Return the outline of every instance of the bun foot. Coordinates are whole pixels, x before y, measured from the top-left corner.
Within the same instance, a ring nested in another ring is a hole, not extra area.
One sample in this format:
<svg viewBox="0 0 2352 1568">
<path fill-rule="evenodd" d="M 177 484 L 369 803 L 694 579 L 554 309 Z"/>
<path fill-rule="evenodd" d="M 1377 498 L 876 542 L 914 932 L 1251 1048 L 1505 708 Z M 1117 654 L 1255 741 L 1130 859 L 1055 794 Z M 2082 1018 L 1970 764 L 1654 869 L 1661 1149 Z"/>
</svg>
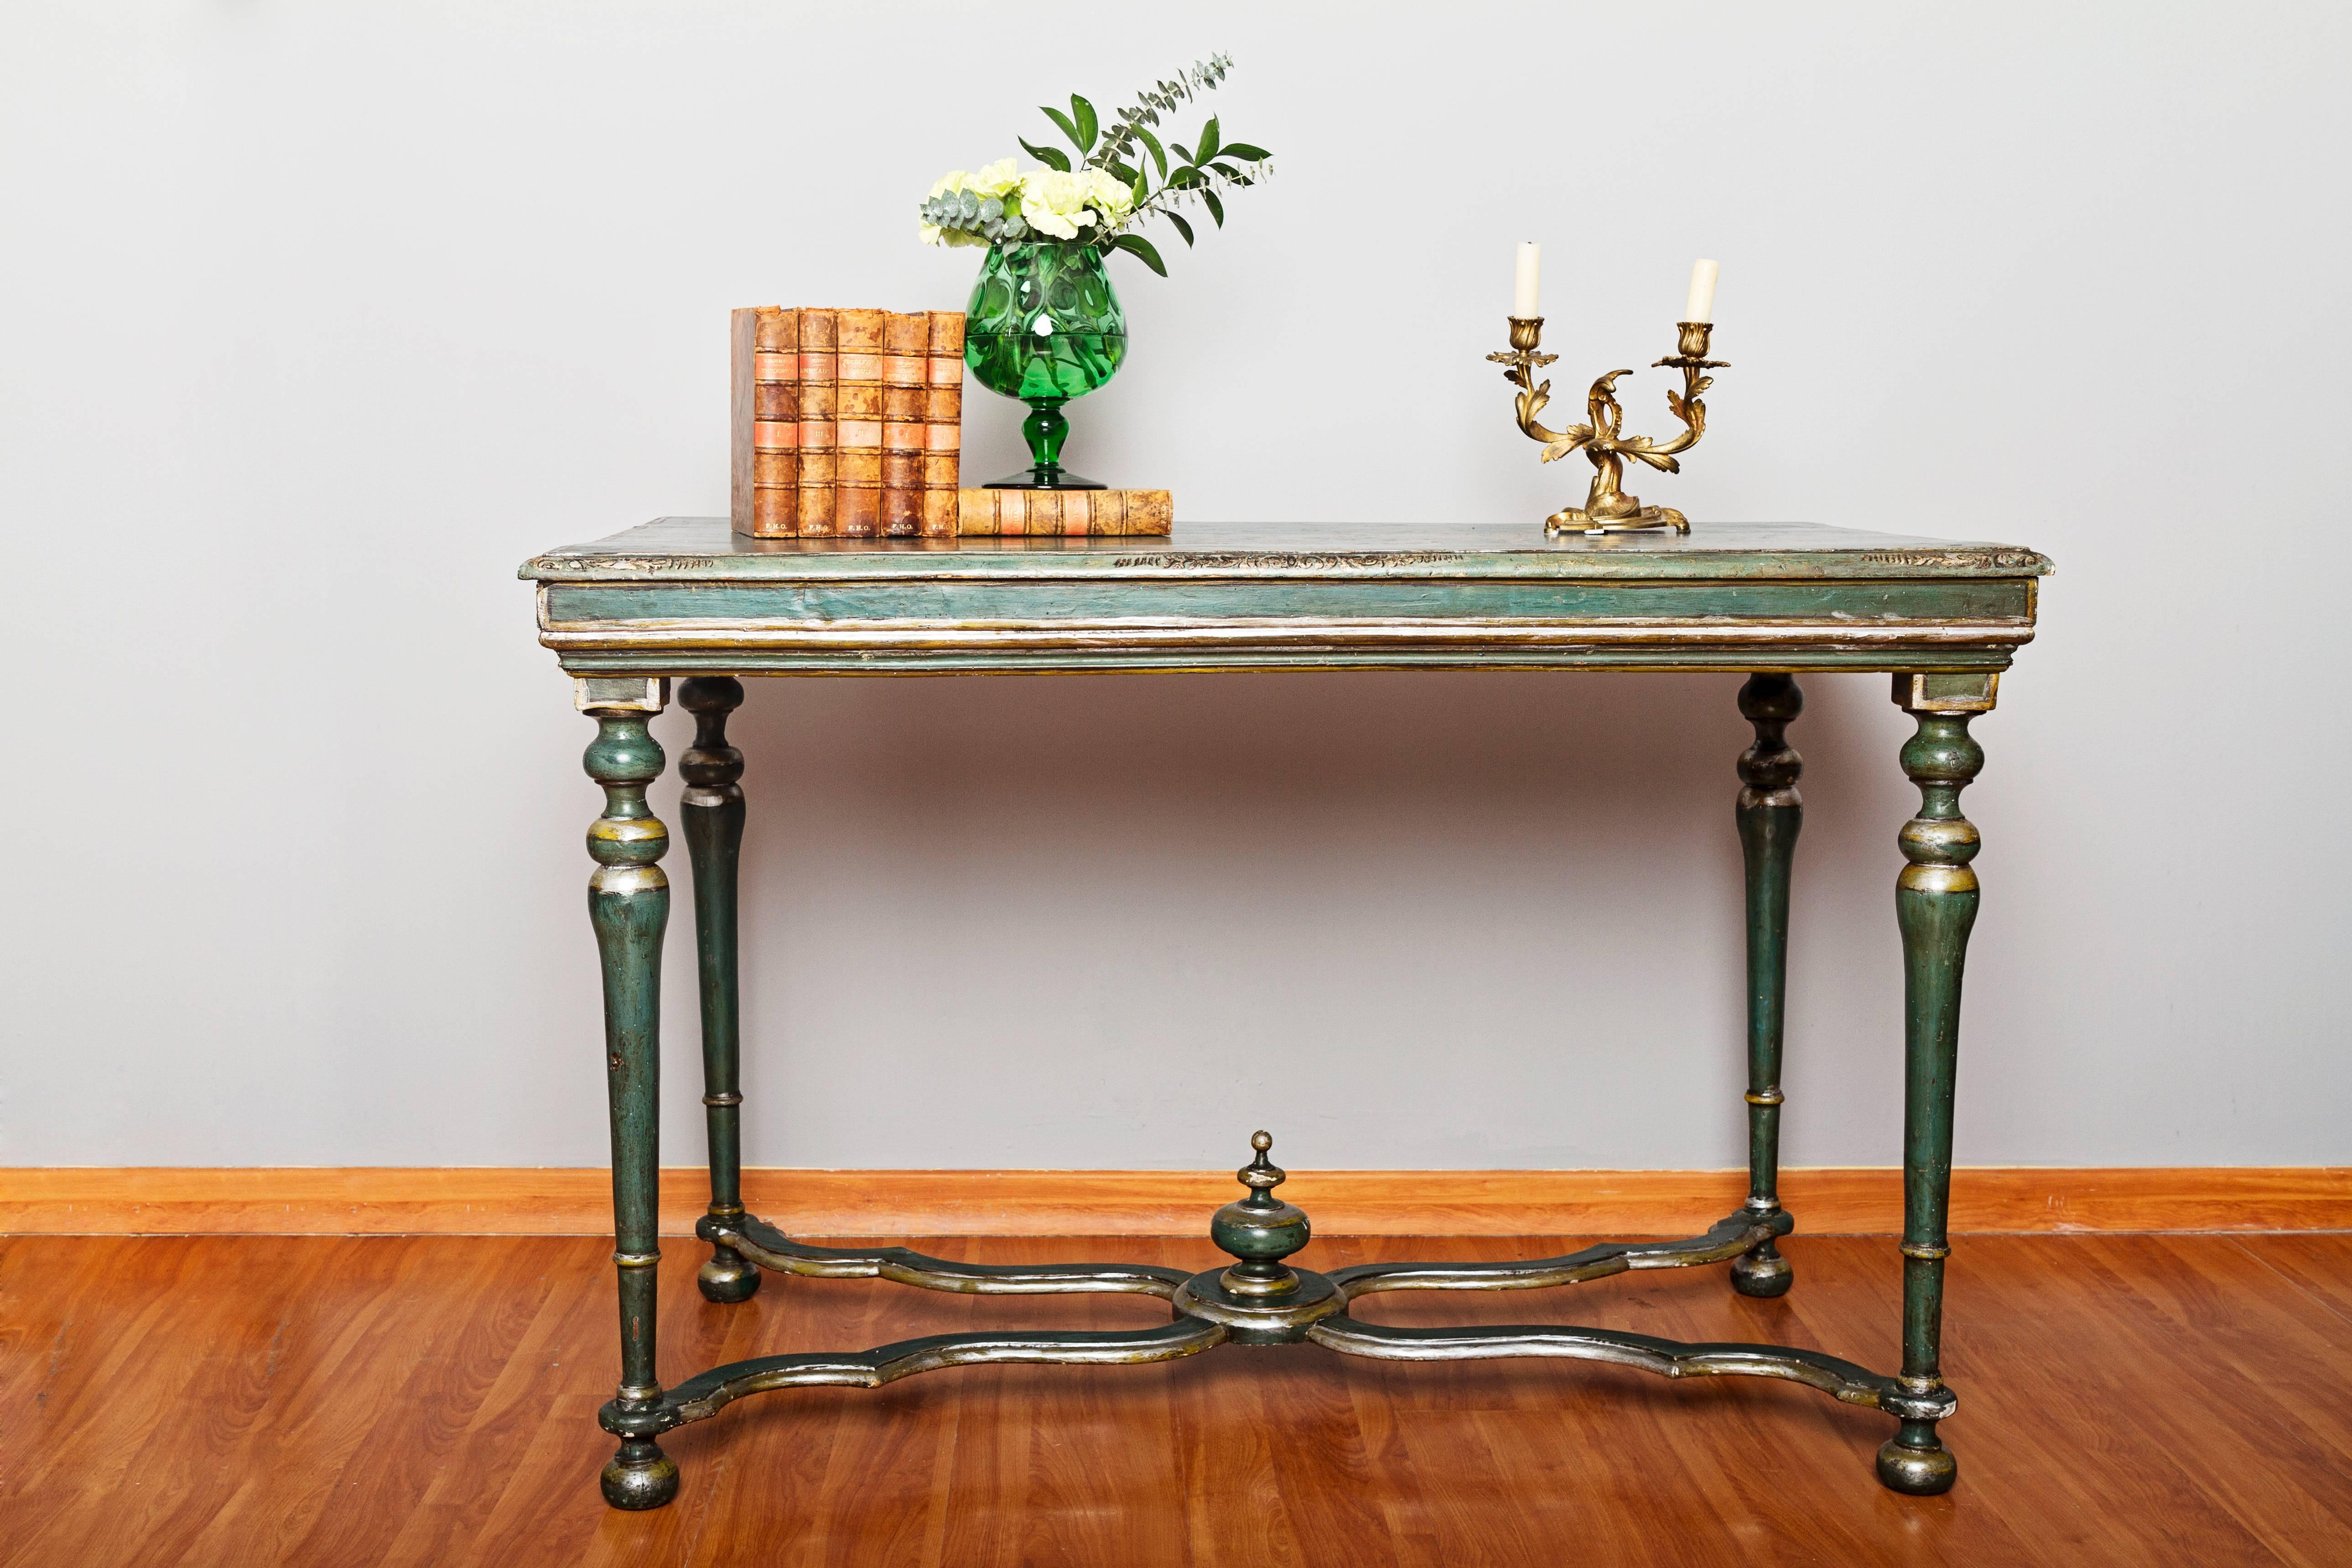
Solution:
<svg viewBox="0 0 2352 1568">
<path fill-rule="evenodd" d="M 614 1508 L 635 1511 L 659 1508 L 674 1500 L 679 1488 L 679 1473 L 676 1463 L 651 1439 L 626 1439 L 599 1476 L 604 1499 Z"/>
<path fill-rule="evenodd" d="M 711 1259 L 702 1264 L 698 1274 L 698 1285 L 706 1300 L 720 1304 L 735 1304 L 750 1300 L 760 1289 L 761 1269 L 729 1247 L 718 1247 Z"/>
<path fill-rule="evenodd" d="M 1957 1459 L 1934 1435 L 1932 1425 L 1906 1423 L 1898 1436 L 1883 1445 L 1876 1456 L 1876 1474 L 1882 1484 L 1893 1491 L 1914 1496 L 1934 1496 L 1948 1491 L 1957 1481 Z M 1924 1427 L 1924 1442 L 1906 1442 L 1905 1438 L 1915 1436 L 1915 1426 Z"/>
<path fill-rule="evenodd" d="M 1779 1254 L 1775 1246 L 1769 1241 L 1733 1261 L 1729 1270 L 1732 1286 L 1738 1293 L 1749 1298 L 1770 1299 L 1787 1295 L 1793 1282 L 1793 1270 L 1790 1262 Z"/>
</svg>

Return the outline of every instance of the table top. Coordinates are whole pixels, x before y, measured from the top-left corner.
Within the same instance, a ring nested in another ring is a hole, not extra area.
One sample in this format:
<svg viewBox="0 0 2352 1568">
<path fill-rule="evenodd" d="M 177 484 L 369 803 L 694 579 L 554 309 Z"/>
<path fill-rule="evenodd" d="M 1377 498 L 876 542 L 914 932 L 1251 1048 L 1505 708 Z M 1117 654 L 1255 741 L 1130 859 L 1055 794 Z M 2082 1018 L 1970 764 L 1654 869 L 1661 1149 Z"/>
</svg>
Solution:
<svg viewBox="0 0 2352 1568">
<path fill-rule="evenodd" d="M 541 638 L 573 673 L 610 675 L 1439 668 L 2000 669 L 2032 634 L 2036 578 L 2053 570 L 2048 559 L 2022 546 L 1790 523 L 1693 523 L 1693 532 L 1546 537 L 1539 523 L 1181 523 L 1169 537 L 915 540 L 758 540 L 732 533 L 725 518 L 663 518 L 599 541 L 537 555 L 520 573 L 539 584 Z"/>
<path fill-rule="evenodd" d="M 541 581 L 753 580 L 996 574 L 1155 577 L 1170 572 L 1259 575 L 1534 576 L 1553 578 L 2037 576 L 2054 570 L 2049 559 L 2021 546 L 1846 529 L 1805 522 L 1696 522 L 1688 537 L 1661 531 L 1590 538 L 1577 533 L 1547 538 L 1539 523 L 1181 523 L 1171 536 L 1111 538 L 964 538 L 953 540 L 756 539 L 735 533 L 725 518 L 661 518 L 592 542 L 551 551 L 524 563 L 518 575 Z"/>
</svg>

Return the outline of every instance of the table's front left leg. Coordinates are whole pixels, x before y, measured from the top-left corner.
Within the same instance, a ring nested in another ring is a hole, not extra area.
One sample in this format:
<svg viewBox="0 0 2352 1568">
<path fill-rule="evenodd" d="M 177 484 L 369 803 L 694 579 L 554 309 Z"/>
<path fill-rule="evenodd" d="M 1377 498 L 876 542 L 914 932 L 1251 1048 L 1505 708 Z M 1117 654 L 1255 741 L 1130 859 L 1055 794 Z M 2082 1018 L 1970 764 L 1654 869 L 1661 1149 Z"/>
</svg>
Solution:
<svg viewBox="0 0 2352 1568">
<path fill-rule="evenodd" d="M 1898 837 L 1907 863 L 1898 879 L 1897 914 L 1905 957 L 1906 1045 L 1904 1321 L 1901 1397 L 1882 1403 L 1902 1420 L 1897 1433 L 1877 1453 L 1878 1478 L 1891 1489 L 1916 1495 L 1941 1494 L 1956 1481 L 1958 1462 L 1939 1439 L 1932 1408 L 1948 1414 L 1950 1396 L 1940 1373 L 1940 1352 L 1958 1034 L 1965 954 L 1980 895 L 1972 866 L 1980 836 L 1961 812 L 1958 796 L 1982 766 L 1983 753 L 1968 731 L 1972 718 L 1994 706 L 1997 675 L 1897 674 L 1894 700 L 1916 719 L 1916 733 L 1902 747 L 1901 765 L 1921 794 L 1921 808 Z"/>
<path fill-rule="evenodd" d="M 614 1398 L 600 1410 L 600 1423 L 623 1441 L 600 1477 L 609 1504 L 632 1510 L 660 1507 L 676 1497 L 679 1473 L 653 1438 L 667 1424 L 656 1363 L 658 1211 L 659 970 L 669 897 L 667 879 L 656 863 L 667 850 L 667 833 L 646 802 L 646 788 L 661 774 L 665 758 L 647 724 L 667 700 L 667 681 L 583 680 L 583 709 L 598 722 L 599 734 L 584 754 L 585 771 L 605 791 L 606 809 L 589 829 L 587 846 L 598 867 L 591 877 L 588 902 L 602 966 L 623 1374 Z"/>
<path fill-rule="evenodd" d="M 740 781 L 744 766 L 742 753 L 726 742 L 727 718 L 744 700 L 743 685 L 730 677 L 697 677 L 682 683 L 679 703 L 697 717 L 697 734 L 679 768 L 687 785 L 681 799 L 681 817 L 693 875 L 710 1195 L 707 1218 L 717 1223 L 740 1222 L 745 1215 L 740 1190 L 740 1068 L 737 920 L 739 862 L 746 810 Z M 713 1257 L 699 1269 L 698 1285 L 707 1300 L 740 1304 L 759 1289 L 761 1270 L 725 1241 L 713 1239 Z"/>
</svg>

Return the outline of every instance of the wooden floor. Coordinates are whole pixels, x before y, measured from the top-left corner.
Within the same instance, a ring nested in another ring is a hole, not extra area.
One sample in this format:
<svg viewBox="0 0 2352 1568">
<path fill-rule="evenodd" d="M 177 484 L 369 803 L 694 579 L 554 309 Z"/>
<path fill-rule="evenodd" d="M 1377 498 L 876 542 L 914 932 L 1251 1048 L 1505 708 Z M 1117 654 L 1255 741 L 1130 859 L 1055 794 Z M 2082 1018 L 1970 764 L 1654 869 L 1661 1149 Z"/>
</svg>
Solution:
<svg viewBox="0 0 2352 1568">
<path fill-rule="evenodd" d="M 1962 1237 L 1953 1261 L 1947 1366 L 1963 1404 L 1946 1431 L 1963 1465 L 1958 1490 L 1940 1500 L 1899 1500 L 1875 1485 L 1870 1458 L 1891 1424 L 1803 1388 L 1744 1380 L 1666 1381 L 1588 1363 L 1528 1362 L 1401 1366 L 1345 1359 L 1313 1346 L 1220 1350 L 1180 1364 L 1139 1368 L 989 1368 L 929 1373 L 880 1391 L 800 1391 L 755 1397 L 665 1440 L 685 1474 L 679 1501 L 649 1516 L 607 1511 L 594 1479 L 612 1445 L 593 1422 L 616 1375 L 608 1244 L 577 1238 L 16 1238 L 0 1240 L 0 1563 L 12 1565 L 681 1563 L 1511 1565 L 1567 1563 L 2352 1563 L 2352 1236 Z M 1719 1268 L 1621 1277 L 1560 1292 L 1373 1298 L 1360 1315 L 1395 1322 L 1571 1321 L 1701 1340 L 1782 1340 L 1891 1367 L 1898 1289 L 1891 1239 L 1801 1237 L 1788 1244 L 1798 1284 L 1780 1303 L 1736 1298 Z M 709 1307 L 693 1289 L 699 1247 L 674 1240 L 661 1268 L 665 1375 L 772 1351 L 850 1348 L 976 1325 L 1141 1326 L 1165 1319 L 1150 1299 L 972 1300 L 864 1281 L 776 1280 L 742 1308 Z M 1080 1258 L 1213 1265 L 1205 1242 L 963 1238 L 932 1249 L 991 1263 Z M 1560 1252 L 1579 1243 L 1551 1238 L 1316 1241 L 1306 1263 Z"/>
</svg>

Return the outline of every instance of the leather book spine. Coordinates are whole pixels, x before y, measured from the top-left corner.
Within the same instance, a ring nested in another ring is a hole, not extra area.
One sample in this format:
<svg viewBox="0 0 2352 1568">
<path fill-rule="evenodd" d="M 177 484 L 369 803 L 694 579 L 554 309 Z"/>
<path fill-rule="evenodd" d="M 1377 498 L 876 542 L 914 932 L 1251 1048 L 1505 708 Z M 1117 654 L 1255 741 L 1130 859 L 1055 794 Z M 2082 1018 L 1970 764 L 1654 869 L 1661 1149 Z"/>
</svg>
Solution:
<svg viewBox="0 0 2352 1568">
<path fill-rule="evenodd" d="M 1027 517 L 1032 498 L 1044 492 L 1013 489 L 1001 489 L 966 488 L 959 490 L 959 533 L 962 536 L 996 537 L 1018 537 L 1027 534 Z"/>
<path fill-rule="evenodd" d="M 1172 530 L 1172 496 L 1168 490 L 1045 490 L 963 489 L 958 492 L 958 534 L 973 537 L 1049 537 L 1165 536 Z"/>
<path fill-rule="evenodd" d="M 950 538 L 961 533 L 959 492 L 965 318 L 961 311 L 928 311 L 928 364 L 924 391 L 925 445 L 923 457 L 921 531 L 925 537 Z"/>
<path fill-rule="evenodd" d="M 922 536 L 929 538 L 954 538 L 961 531 L 959 523 L 960 500 L 958 453 L 952 450 L 939 452 L 927 451 L 922 458 L 924 467 L 921 497 Z"/>
<path fill-rule="evenodd" d="M 804 309 L 800 311 L 800 348 L 798 358 L 799 463 L 797 534 L 802 537 L 829 537 L 835 532 L 837 441 L 836 423 L 837 315 L 831 310 Z"/>
<path fill-rule="evenodd" d="M 841 537 L 873 537 L 879 532 L 883 432 L 883 380 L 887 311 L 877 310 L 842 310 L 837 311 L 836 462 L 835 500 L 835 533 Z"/>
<path fill-rule="evenodd" d="M 757 310 L 754 341 L 751 501 L 751 536 L 768 538 L 793 537 L 798 532 L 799 439 L 797 393 L 799 342 L 798 310 L 773 307 Z"/>
<path fill-rule="evenodd" d="M 911 538 L 921 534 L 926 427 L 929 325 L 926 314 L 892 312 L 885 324 L 880 532 L 883 537 Z"/>
</svg>

